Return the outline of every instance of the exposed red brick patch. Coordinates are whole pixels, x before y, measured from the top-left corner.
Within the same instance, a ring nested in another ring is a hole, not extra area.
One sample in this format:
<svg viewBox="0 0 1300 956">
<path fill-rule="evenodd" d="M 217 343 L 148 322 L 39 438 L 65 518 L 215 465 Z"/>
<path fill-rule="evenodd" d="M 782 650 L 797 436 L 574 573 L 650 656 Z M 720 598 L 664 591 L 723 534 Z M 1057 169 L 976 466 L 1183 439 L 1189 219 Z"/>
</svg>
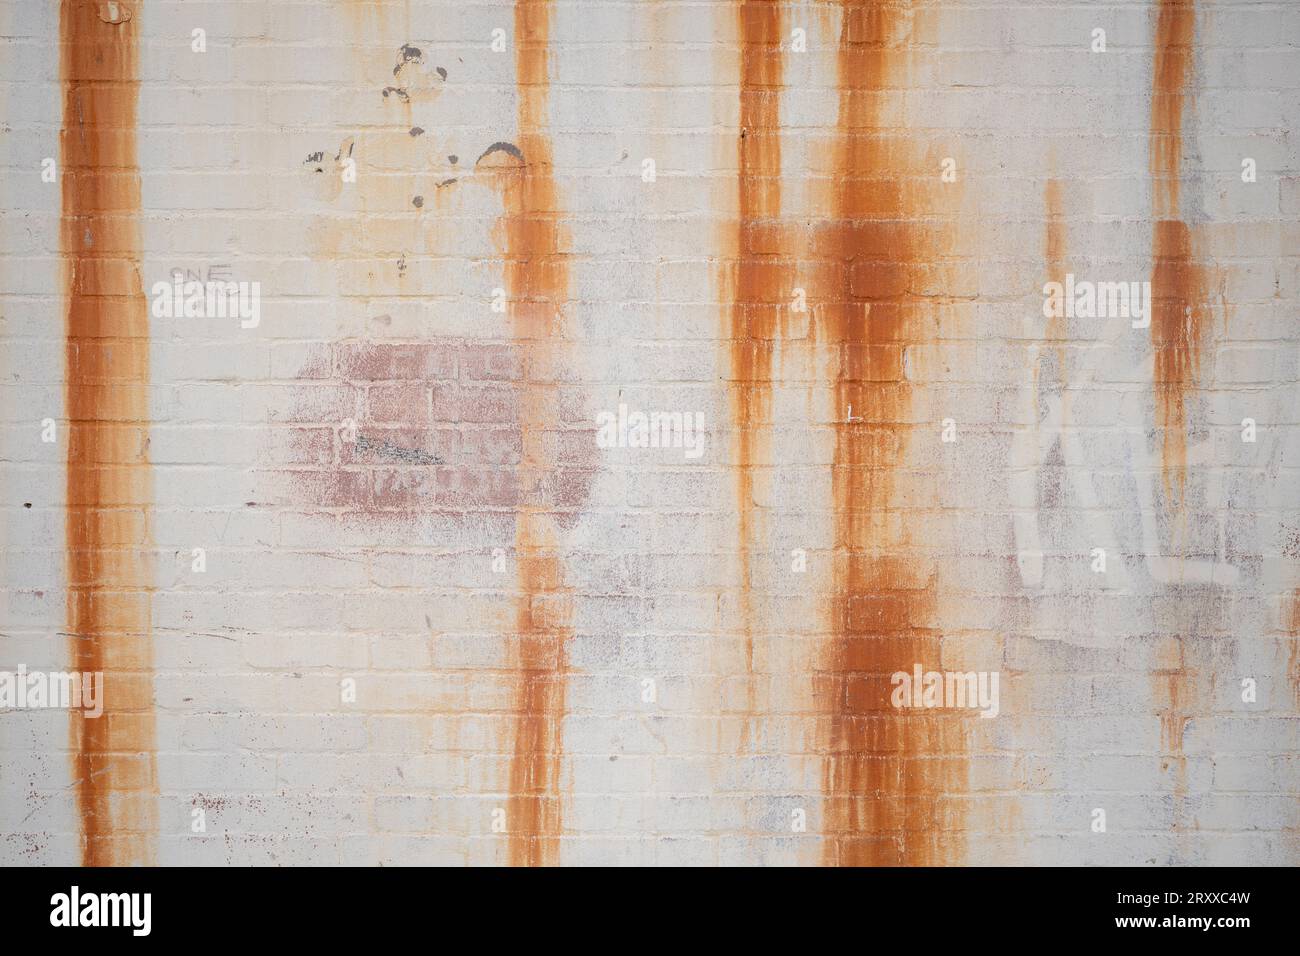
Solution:
<svg viewBox="0 0 1300 956">
<path fill-rule="evenodd" d="M 110 23 L 100 18 L 100 4 L 82 0 L 64 0 L 60 9 L 60 75 L 63 88 L 61 249 L 64 261 L 67 310 L 65 326 L 65 403 L 69 429 L 66 471 L 67 627 L 74 670 L 104 673 L 104 714 L 96 720 L 71 713 L 72 771 L 83 839 L 82 863 L 89 866 L 152 864 L 157 823 L 150 610 L 151 572 L 146 560 L 152 487 L 148 456 L 149 318 L 140 275 L 140 183 L 136 155 L 136 122 L 139 14 Z"/>
<path fill-rule="evenodd" d="M 815 287 L 818 335 L 839 348 L 835 395 L 836 434 L 832 483 L 836 556 L 830 626 L 834 634 L 821 665 L 819 694 L 831 713 L 824 771 L 824 862 L 835 865 L 922 865 L 944 862 L 962 840 L 961 810 L 945 798 L 962 791 L 966 774 L 965 735 L 960 716 L 893 711 L 889 702 L 889 676 L 896 671 L 940 670 L 939 635 L 934 632 L 935 578 L 906 537 L 892 530 L 899 506 L 893 495 L 895 470 L 913 434 L 908 420 L 914 387 L 903 374 L 904 349 L 930 340 L 934 306 L 917 291 L 936 251 L 920 218 L 920 201 L 899 130 L 883 126 L 881 100 L 903 62 L 907 8 L 895 3 L 845 2 L 837 60 L 839 99 L 830 220 L 820 226 L 813 242 L 822 255 Z"/>
</svg>

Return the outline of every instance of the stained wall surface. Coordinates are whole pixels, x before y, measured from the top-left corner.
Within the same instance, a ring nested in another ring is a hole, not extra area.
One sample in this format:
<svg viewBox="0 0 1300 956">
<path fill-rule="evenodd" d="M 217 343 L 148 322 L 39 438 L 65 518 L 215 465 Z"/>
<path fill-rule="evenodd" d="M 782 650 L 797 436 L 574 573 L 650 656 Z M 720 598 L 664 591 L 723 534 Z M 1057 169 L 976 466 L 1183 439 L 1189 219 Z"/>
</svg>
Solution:
<svg viewBox="0 0 1300 956">
<path fill-rule="evenodd" d="M 1300 6 L 1251 0 L 704 2 L 378 0 L 0 1 L 0 864 L 1294 864 L 1300 862 L 1300 115 Z M 102 676 L 102 714 L 12 696 L 19 671 Z M 182 283 L 236 283 L 256 313 L 225 315 Z M 995 688 L 977 707 L 945 691 Z"/>
</svg>

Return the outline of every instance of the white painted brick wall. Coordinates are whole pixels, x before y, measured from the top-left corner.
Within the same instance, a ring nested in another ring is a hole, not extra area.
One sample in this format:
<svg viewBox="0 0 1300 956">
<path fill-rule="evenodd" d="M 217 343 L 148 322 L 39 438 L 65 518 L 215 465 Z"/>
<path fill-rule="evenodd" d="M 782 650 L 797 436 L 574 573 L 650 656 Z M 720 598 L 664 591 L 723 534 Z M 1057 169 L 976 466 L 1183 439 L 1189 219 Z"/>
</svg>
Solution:
<svg viewBox="0 0 1300 956">
<path fill-rule="evenodd" d="M 837 355 L 815 287 L 810 313 L 786 312 L 750 501 L 738 502 L 738 421 L 725 264 L 739 255 L 740 3 L 553 0 L 544 121 L 568 278 L 563 337 L 521 343 L 491 297 L 507 284 L 503 194 L 476 160 L 492 143 L 521 141 L 514 4 L 418 0 L 125 2 L 138 43 L 139 274 L 145 290 L 177 268 L 261 283 L 261 325 L 213 319 L 151 319 L 148 370 L 149 541 L 107 544 L 148 555 L 154 778 L 138 791 L 113 795 L 108 834 L 156 815 L 133 839 L 159 864 L 481 864 L 510 862 L 519 831 L 494 832 L 492 812 L 510 806 L 518 689 L 520 405 L 534 395 L 546 425 L 541 445 L 551 480 L 592 480 L 558 539 L 565 591 L 535 594 L 530 611 L 567 627 L 556 862 L 568 864 L 815 864 L 828 856 L 826 648 L 834 643 L 836 513 Z M 999 671 L 1000 716 L 948 713 L 931 743 L 890 758 L 876 801 L 917 805 L 908 828 L 875 834 L 906 862 L 1053 864 L 1300 863 L 1300 267 L 1300 10 L 1290 3 L 1196 1 L 1193 63 L 1182 121 L 1181 216 L 1197 233 L 1199 261 L 1222 270 L 1187 406 L 1189 465 L 1181 507 L 1163 493 L 1149 332 L 1079 317 L 1052 339 L 1043 316 L 1049 179 L 1060 184 L 1061 272 L 1142 282 L 1152 275 L 1151 101 L 1159 3 L 894 3 L 906 63 L 880 92 L 882 133 L 900 145 L 891 170 L 935 234 L 912 292 L 926 298 L 926 340 L 905 342 L 910 400 L 880 523 L 937 597 L 920 627 L 946 669 Z M 0 669 L 68 669 L 66 277 L 59 185 L 41 181 L 41 159 L 61 156 L 60 3 L 3 0 L 0 28 Z M 782 4 L 781 211 L 796 275 L 812 288 L 837 139 L 839 3 Z M 85 860 L 86 835 L 67 711 L 0 712 L 0 863 L 67 864 Z M 596 448 L 595 415 L 618 407 L 703 413 L 709 433 L 698 461 L 676 449 Z M 345 420 L 363 434 L 441 455 L 445 466 L 354 465 Z M 742 503 L 757 522 L 745 590 L 737 525 Z M 351 141 L 358 180 L 343 183 L 334 157 Z M 1198 583 L 1194 561 L 1214 565 L 1236 583 Z M 1042 580 L 1022 572 L 1036 526 Z M 424 62 L 395 71 L 403 45 L 420 48 Z M 1162 715 L 1184 723 L 1181 745 L 1162 734 Z M 942 158 L 957 159 L 958 182 L 939 184 Z M 1092 548 L 1108 548 L 1107 574 L 1092 572 Z M 59 442 L 41 442 L 42 419 L 59 422 Z M 1093 28 L 1106 29 L 1107 52 L 1089 52 Z M 191 572 L 191 548 L 206 549 L 207 572 Z M 808 573 L 791 573 L 792 549 L 806 550 Z M 807 52 L 789 48 L 792 28 L 807 30 Z M 192 29 L 206 29 L 207 52 L 190 51 Z M 357 681 L 356 702 L 339 701 L 343 678 Z M 956 420 L 957 442 L 939 441 L 944 418 Z M 1258 163 L 1257 182 L 1241 181 L 1244 156 Z M 1069 410 L 1055 420 L 1064 366 Z M 1257 421 L 1256 443 L 1240 441 L 1245 417 Z"/>
</svg>

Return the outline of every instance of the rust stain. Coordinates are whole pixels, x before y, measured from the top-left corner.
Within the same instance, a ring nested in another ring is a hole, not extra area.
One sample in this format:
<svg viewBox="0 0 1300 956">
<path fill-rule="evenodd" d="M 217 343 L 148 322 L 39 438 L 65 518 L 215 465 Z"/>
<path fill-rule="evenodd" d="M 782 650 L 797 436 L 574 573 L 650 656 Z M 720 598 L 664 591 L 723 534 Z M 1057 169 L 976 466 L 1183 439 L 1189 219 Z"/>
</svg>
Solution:
<svg viewBox="0 0 1300 956">
<path fill-rule="evenodd" d="M 1191 102 L 1190 85 L 1194 54 L 1196 9 L 1193 0 L 1161 0 L 1157 13 L 1150 129 L 1150 167 L 1153 195 L 1153 261 L 1151 281 L 1151 333 L 1156 423 L 1161 433 L 1161 476 L 1164 495 L 1178 512 L 1174 527 L 1183 526 L 1182 506 L 1186 483 L 1188 400 L 1198 381 L 1203 334 L 1209 325 L 1211 271 L 1196 256 L 1197 234 L 1182 218 L 1181 183 L 1183 156 L 1183 117 Z M 1173 787 L 1181 815 L 1188 784 L 1184 739 L 1186 726 L 1209 690 L 1212 676 L 1188 658 L 1196 648 L 1188 639 L 1183 626 L 1162 649 L 1152 680 L 1163 745 L 1174 774 Z"/>
<path fill-rule="evenodd" d="M 107 22 L 99 16 L 100 3 L 64 0 L 60 7 L 61 79 L 63 88 L 61 248 L 64 260 L 67 309 L 65 329 L 66 413 L 69 423 L 66 484 L 67 611 L 71 658 L 77 672 L 103 672 L 105 709 L 101 718 L 87 719 L 74 710 L 71 717 L 72 770 L 82 834 L 82 864 L 90 866 L 152 864 L 157 823 L 150 620 L 151 573 L 143 554 L 148 545 L 151 477 L 148 459 L 149 319 L 140 276 L 140 182 L 136 156 L 136 115 L 138 88 L 138 17 Z"/>
<path fill-rule="evenodd" d="M 1158 425 L 1162 433 L 1162 479 L 1166 494 L 1181 497 L 1185 486 L 1187 399 L 1199 374 L 1200 350 L 1208 306 L 1206 270 L 1195 260 L 1193 234 L 1180 215 L 1180 182 L 1183 150 L 1182 133 L 1183 114 L 1190 98 L 1187 89 L 1190 78 L 1195 35 L 1195 7 L 1192 0 L 1161 0 L 1157 18 L 1151 113 L 1150 152 L 1154 217 L 1151 337 L 1154 354 L 1154 383 Z"/>
<path fill-rule="evenodd" d="M 1044 254 L 1047 268 L 1047 282 L 1065 283 L 1067 237 L 1063 208 L 1063 186 L 1060 180 L 1054 175 L 1047 180 L 1044 190 L 1044 202 L 1047 217 Z M 1068 414 L 1070 395 L 1067 385 L 1067 341 L 1069 333 L 1064 316 L 1054 315 L 1047 320 L 1045 337 L 1054 349 L 1057 365 L 1057 375 L 1061 390 L 1062 409 Z M 1034 374 L 1036 383 L 1040 372 L 1035 367 Z M 1051 164 L 1055 170 L 1055 156 Z"/>
<path fill-rule="evenodd" d="M 769 0 L 742 0 L 737 9 L 740 50 L 739 135 L 737 141 L 739 216 L 736 229 L 736 257 L 728 335 L 731 373 L 730 414 L 736 426 L 736 494 L 738 514 L 738 545 L 746 673 L 747 711 L 751 719 L 755 708 L 754 663 L 755 611 L 752 590 L 751 553 L 761 534 L 755 509 L 754 469 L 767 457 L 775 356 L 783 306 L 793 293 L 793 265 L 788 259 L 790 244 L 781 221 L 780 98 L 783 74 L 783 19 L 781 6 Z M 746 721 L 743 733 L 748 742 L 751 720 Z"/>
<path fill-rule="evenodd" d="M 329 258 L 370 260 L 365 298 L 422 298 L 435 275 L 439 293 L 468 280 L 467 295 L 480 295 L 484 285 L 446 257 L 480 240 L 465 228 L 483 222 L 484 190 L 491 192 L 494 252 L 474 267 L 502 269 L 510 306 L 501 327 L 467 337 L 405 332 L 393 314 L 371 314 L 364 336 L 325 343 L 300 369 L 288 399 L 270 412 L 283 437 L 262 451 L 287 500 L 350 533 L 358 528 L 407 541 L 433 521 L 458 527 L 487 551 L 514 546 L 517 576 L 486 604 L 477 627 L 506 634 L 511 646 L 505 669 L 484 669 L 473 678 L 491 687 L 507 681 L 512 701 L 491 719 L 501 727 L 498 749 L 511 753 L 506 779 L 491 789 L 508 791 L 506 858 L 513 864 L 555 863 L 561 828 L 561 723 L 565 708 L 566 645 L 572 632 L 572 589 L 563 581 L 562 534 L 579 519 L 600 463 L 592 420 L 581 400 L 559 386 L 571 355 L 561 341 L 570 280 L 547 129 L 549 3 L 522 1 L 514 8 L 518 106 L 504 126 L 445 141 L 432 96 L 418 117 L 420 135 L 402 119 L 402 135 L 386 143 L 363 133 L 355 146 L 359 163 L 414 170 L 419 177 L 365 175 L 323 200 L 347 203 L 321 219 L 316 254 Z M 416 67 L 410 24 L 386 23 L 381 7 L 356 6 L 358 31 L 378 54 L 360 62 L 364 78 L 405 75 Z M 393 105 L 403 99 L 372 97 L 353 124 L 362 129 L 393 123 Z M 435 90 L 446 78 L 426 48 L 423 74 Z M 408 205 L 416 192 L 427 200 L 421 210 Z M 328 169 L 337 144 L 324 151 Z M 446 719 L 431 704 L 431 721 Z M 449 177 L 461 185 L 439 190 Z M 418 103 L 417 86 L 403 83 Z"/>
<path fill-rule="evenodd" d="M 568 641 L 571 636 L 572 600 L 565 585 L 556 522 L 545 501 L 545 489 L 555 464 L 546 442 L 559 416 L 555 366 L 563 357 L 555 341 L 563 335 L 563 314 L 569 290 L 568 264 L 562 241 L 548 120 L 550 0 L 515 0 L 514 35 L 518 97 L 518 163 L 499 167 L 497 175 L 504 206 L 502 229 L 505 251 L 505 273 L 513 338 L 523 357 L 519 418 L 521 494 L 516 511 L 516 539 L 521 593 L 516 610 L 517 651 L 514 737 L 509 784 L 509 860 L 512 865 L 551 865 L 557 862 L 562 824 L 560 784 Z"/>
<path fill-rule="evenodd" d="M 1182 792 L 1185 772 L 1184 735 L 1187 722 L 1190 718 L 1189 706 L 1195 698 L 1192 685 L 1193 672 L 1188 666 L 1186 656 L 1188 649 L 1182 636 L 1178 635 L 1160 647 L 1156 657 L 1156 667 L 1153 674 L 1158 704 L 1157 713 L 1160 721 L 1162 746 L 1165 753 L 1171 755 L 1175 765 L 1178 788 Z"/>
<path fill-rule="evenodd" d="M 1159 0 L 1155 40 L 1154 81 L 1151 112 L 1151 170 L 1154 182 L 1155 219 L 1159 220 L 1177 218 L 1179 214 L 1182 152 L 1182 118 L 1188 97 L 1186 87 L 1191 73 L 1195 26 L 1194 0 Z"/>
<path fill-rule="evenodd" d="M 1288 660 L 1287 677 L 1292 689 L 1292 701 L 1295 708 L 1300 710 L 1300 587 L 1293 590 L 1290 596 L 1289 613 L 1289 618 L 1286 629 L 1290 638 Z"/>
<path fill-rule="evenodd" d="M 1047 214 L 1047 227 L 1045 239 L 1045 257 L 1048 265 L 1049 277 L 1054 279 L 1063 272 L 1066 246 L 1066 238 L 1062 207 L 1062 185 L 1059 179 L 1052 177 L 1045 183 L 1044 198 Z"/>
<path fill-rule="evenodd" d="M 1049 282 L 1064 282 L 1066 243 L 1066 232 L 1062 209 L 1062 185 L 1059 179 L 1052 177 L 1047 180 L 1044 189 L 1044 200 L 1047 218 L 1044 253 L 1047 267 Z M 1047 338 L 1058 343 L 1058 354 L 1063 358 L 1064 347 L 1062 341 L 1066 336 L 1065 320 L 1063 316 L 1052 315 L 1047 321 L 1046 334 Z"/>
<path fill-rule="evenodd" d="M 896 495 L 896 468 L 913 435 L 909 417 L 914 388 L 904 374 L 904 350 L 930 340 L 935 307 L 944 297 L 924 295 L 922 275 L 938 256 L 942 239 L 920 223 L 922 198 L 900 131 L 885 126 L 881 100 L 903 66 L 912 21 L 906 4 L 844 1 L 837 61 L 839 108 L 832 171 L 831 215 L 813 240 L 821 258 L 816 286 L 819 336 L 838 347 L 832 489 L 836 556 L 831 626 L 834 635 L 821 663 L 819 695 L 831 710 L 823 783 L 825 806 L 823 862 L 833 865 L 930 865 L 948 860 L 962 841 L 961 810 L 944 797 L 962 790 L 966 774 L 964 718 L 927 711 L 895 711 L 890 706 L 890 675 L 919 664 L 926 670 L 940 670 L 940 635 L 932 629 L 937 602 L 935 572 L 916 556 Z"/>
</svg>

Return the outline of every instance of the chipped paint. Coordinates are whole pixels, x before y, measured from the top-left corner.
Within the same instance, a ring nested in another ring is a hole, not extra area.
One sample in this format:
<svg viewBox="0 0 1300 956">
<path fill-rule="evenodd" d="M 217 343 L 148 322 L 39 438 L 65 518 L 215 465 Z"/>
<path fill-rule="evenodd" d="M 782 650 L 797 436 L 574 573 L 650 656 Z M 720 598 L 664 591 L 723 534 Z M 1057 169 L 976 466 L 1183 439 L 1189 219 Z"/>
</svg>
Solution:
<svg viewBox="0 0 1300 956">
<path fill-rule="evenodd" d="M 830 217 L 814 241 L 825 254 L 816 286 L 819 337 L 836 346 L 833 478 L 835 566 L 830 626 L 833 634 L 821 663 L 819 695 L 831 711 L 823 770 L 824 812 L 823 862 L 833 865 L 925 865 L 950 861 L 964 833 L 958 810 L 943 798 L 961 791 L 965 777 L 965 734 L 960 718 L 930 713 L 900 713 L 890 708 L 890 674 L 914 668 L 940 669 L 939 636 L 933 631 L 937 598 L 936 574 L 909 538 L 896 487 L 897 468 L 913 438 L 909 415 L 916 387 L 904 372 L 904 349 L 931 341 L 936 305 L 918 292 L 923 267 L 937 251 L 919 221 L 923 201 L 895 129 L 886 127 L 881 94 L 902 82 L 912 24 L 910 9 L 896 3 L 844 2 L 837 57 L 838 111 Z"/>
<path fill-rule="evenodd" d="M 135 139 L 138 86 L 138 24 L 120 3 L 108 22 L 96 13 L 101 5 L 81 0 L 63 0 L 60 11 L 61 73 L 63 91 L 61 244 L 66 288 L 66 414 L 69 424 L 66 491 L 67 613 L 73 666 L 80 671 L 104 673 L 105 712 L 98 720 L 71 714 L 72 772 L 82 835 L 83 865 L 152 864 L 157 823 L 150 615 L 151 568 L 146 557 L 152 484 L 148 457 L 149 319 L 140 276 L 140 184 Z"/>
</svg>

